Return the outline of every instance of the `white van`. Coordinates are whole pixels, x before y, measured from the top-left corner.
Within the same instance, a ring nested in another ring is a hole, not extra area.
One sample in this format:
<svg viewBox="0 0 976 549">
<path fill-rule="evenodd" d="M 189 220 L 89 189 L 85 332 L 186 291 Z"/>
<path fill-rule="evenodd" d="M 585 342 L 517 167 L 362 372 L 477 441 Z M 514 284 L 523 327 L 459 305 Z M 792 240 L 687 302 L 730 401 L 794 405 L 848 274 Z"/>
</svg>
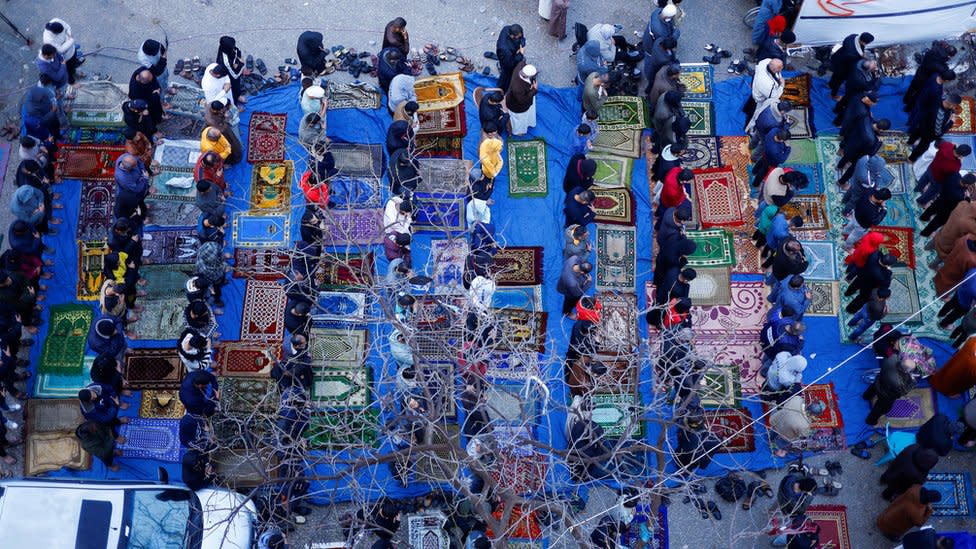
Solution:
<svg viewBox="0 0 976 549">
<path fill-rule="evenodd" d="M 22 479 L 0 481 L 0 547 L 7 549 L 245 549 L 251 548 L 256 509 L 252 502 L 238 493 L 218 488 L 207 488 L 194 493 L 185 486 L 146 482 L 55 479 Z"/>
</svg>

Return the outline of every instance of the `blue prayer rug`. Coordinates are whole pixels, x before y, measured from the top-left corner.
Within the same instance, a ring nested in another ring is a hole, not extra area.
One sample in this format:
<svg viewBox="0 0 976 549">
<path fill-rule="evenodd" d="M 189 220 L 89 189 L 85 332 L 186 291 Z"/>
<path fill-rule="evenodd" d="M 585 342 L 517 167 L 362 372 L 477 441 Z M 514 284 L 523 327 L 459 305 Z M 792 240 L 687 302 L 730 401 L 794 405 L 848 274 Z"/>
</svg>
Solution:
<svg viewBox="0 0 976 549">
<path fill-rule="evenodd" d="M 235 247 L 252 248 L 270 248 L 285 247 L 289 246 L 290 230 L 290 217 L 286 215 L 258 215 L 245 212 L 235 212 L 233 220 L 232 239 Z"/>
<path fill-rule="evenodd" d="M 835 251 L 835 243 L 819 241 L 815 242 L 809 241 L 801 241 L 809 264 L 807 269 L 803 274 L 804 278 L 811 280 L 837 280 L 836 256 Z"/>
<path fill-rule="evenodd" d="M 126 438 L 126 442 L 118 446 L 122 451 L 122 457 L 133 458 L 156 459 L 169 462 L 178 462 L 180 458 L 180 445 L 178 433 L 179 427 L 179 421 L 170 419 L 146 418 L 130 418 L 130 422 L 121 427 L 120 434 Z"/>
<path fill-rule="evenodd" d="M 420 231 L 431 231 L 442 232 L 463 231 L 465 226 L 464 197 L 460 195 L 441 194 L 435 195 L 420 192 L 414 194 L 417 208 L 413 223 L 413 229 Z"/>
<path fill-rule="evenodd" d="M 974 507 L 973 503 L 972 486 L 969 473 L 929 473 L 928 478 L 924 485 L 925 489 L 934 490 L 940 493 L 942 497 L 940 502 L 933 504 L 934 516 L 949 517 L 972 517 Z"/>
<path fill-rule="evenodd" d="M 329 198 L 339 208 L 374 208 L 383 206 L 380 179 L 373 177 L 353 177 L 338 175 L 330 179 Z"/>
<path fill-rule="evenodd" d="M 806 175 L 808 180 L 808 186 L 802 190 L 802 194 L 821 194 L 825 192 L 823 178 L 819 164 L 801 163 L 790 163 L 783 166 L 784 168 L 788 168 L 802 173 Z"/>
</svg>

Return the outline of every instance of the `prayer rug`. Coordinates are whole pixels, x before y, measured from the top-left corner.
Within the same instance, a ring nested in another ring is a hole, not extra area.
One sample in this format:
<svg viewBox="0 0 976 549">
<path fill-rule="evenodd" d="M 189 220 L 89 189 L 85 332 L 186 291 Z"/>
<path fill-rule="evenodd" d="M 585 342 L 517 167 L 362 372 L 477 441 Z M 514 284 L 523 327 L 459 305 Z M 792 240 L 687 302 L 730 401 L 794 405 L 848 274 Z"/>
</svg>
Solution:
<svg viewBox="0 0 976 549">
<path fill-rule="evenodd" d="M 354 254 L 344 253 L 323 255 L 320 262 L 316 280 L 322 288 L 347 287 L 371 287 L 374 283 L 374 257 L 371 251 L 364 254 Z"/>
<path fill-rule="evenodd" d="M 596 237 L 597 243 L 596 247 L 597 263 L 595 283 L 596 290 L 612 290 L 633 291 L 636 285 L 636 229 L 632 227 L 597 225 Z"/>
<path fill-rule="evenodd" d="M 104 280 L 103 267 L 104 258 L 110 251 L 104 241 L 83 242 L 78 241 L 78 281 L 76 291 L 76 298 L 80 301 L 93 301 L 98 299 L 101 286 Z"/>
<path fill-rule="evenodd" d="M 364 177 L 381 178 L 383 174 L 383 146 L 378 144 L 373 145 L 365 144 L 332 142 L 327 149 L 333 154 L 335 161 L 335 166 L 340 175 L 357 178 Z"/>
<path fill-rule="evenodd" d="M 195 274 L 195 268 L 187 266 L 169 265 L 145 265 L 140 268 L 140 273 L 147 282 L 145 287 L 146 295 L 143 300 L 150 300 L 181 297 L 185 296 L 185 287 L 187 279 Z"/>
<path fill-rule="evenodd" d="M 539 353 L 525 351 L 513 352 L 498 351 L 492 353 L 486 376 L 491 379 L 514 380 L 524 380 L 532 376 L 540 376 Z M 452 354 L 449 358 L 456 358 Z"/>
<path fill-rule="evenodd" d="M 976 136 L 968 135 L 944 135 L 943 139 L 957 145 L 965 144 L 976 149 Z M 962 170 L 971 171 L 976 171 L 976 157 L 971 154 L 962 159 L 961 168 Z"/>
<path fill-rule="evenodd" d="M 792 110 L 783 116 L 788 120 L 791 139 L 806 139 L 815 137 L 815 131 L 812 124 L 811 112 L 809 107 L 795 106 Z"/>
<path fill-rule="evenodd" d="M 909 157 L 911 150 L 907 143 L 907 136 L 904 132 L 896 131 L 881 131 L 878 136 L 882 143 L 882 147 L 879 153 L 888 163 L 897 162 L 908 162 Z"/>
<path fill-rule="evenodd" d="M 733 235 L 733 244 L 735 264 L 732 267 L 732 272 L 739 273 L 750 273 L 755 274 L 762 273 L 764 269 L 761 266 L 761 262 L 760 253 L 753 242 L 750 237 L 740 232 Z M 747 214 L 743 217 L 749 217 Z"/>
<path fill-rule="evenodd" d="M 291 256 L 284 252 L 276 249 L 254 248 L 235 248 L 234 253 L 234 269 L 232 273 L 233 277 L 269 281 L 277 280 L 285 277 L 290 270 L 291 264 Z"/>
<path fill-rule="evenodd" d="M 48 373 L 38 370 L 32 390 L 32 396 L 37 399 L 64 398 L 77 399 L 77 392 L 91 383 L 90 372 L 95 356 L 85 356 L 81 374 L 56 374 Z"/>
<path fill-rule="evenodd" d="M 126 88 L 108 81 L 93 81 L 73 90 L 75 98 L 65 101 L 65 110 L 70 126 L 103 127 L 121 127 L 125 126 L 122 110 L 122 105 L 127 99 Z"/>
<path fill-rule="evenodd" d="M 948 132 L 954 134 L 973 134 L 976 129 L 974 126 L 974 118 L 976 118 L 976 99 L 969 96 L 962 96 L 962 102 L 955 109 L 957 118 Z"/>
<path fill-rule="evenodd" d="M 199 135 L 197 139 L 189 140 L 167 140 L 156 148 L 153 156 L 153 160 L 158 163 L 163 170 L 175 172 L 192 174 L 200 154 Z"/>
<path fill-rule="evenodd" d="M 77 470 L 89 470 L 91 466 L 91 455 L 82 449 L 80 441 L 75 435 L 62 432 L 42 432 L 38 433 L 28 433 L 25 438 L 25 452 L 24 475 L 29 476 L 34 476 L 47 472 L 59 470 L 64 467 Z"/>
<path fill-rule="evenodd" d="M 709 431 L 717 437 L 721 443 L 716 451 L 722 453 L 752 452 L 756 450 L 754 428 L 748 409 L 744 408 L 729 408 L 725 409 L 709 409 L 704 411 L 705 421 Z"/>
<path fill-rule="evenodd" d="M 47 373 L 75 375 L 81 372 L 83 366 L 87 337 L 95 314 L 90 305 L 63 304 L 50 307 L 49 332 L 45 338 L 38 371 Z"/>
<path fill-rule="evenodd" d="M 194 228 L 194 233 L 199 220 L 200 211 L 193 202 L 163 199 L 147 198 L 146 202 L 149 215 L 146 222 L 146 228 L 151 231 L 161 227 L 172 228 L 179 227 Z"/>
<path fill-rule="evenodd" d="M 817 164 L 820 162 L 816 140 L 812 139 L 798 139 L 790 139 L 791 150 L 790 159 L 792 163 L 809 164 Z"/>
<path fill-rule="evenodd" d="M 84 127 L 73 127 L 68 130 L 66 139 L 67 143 L 76 144 L 124 145 L 125 139 L 122 127 L 110 128 Z"/>
<path fill-rule="evenodd" d="M 879 425 L 888 425 L 892 428 L 901 429 L 909 429 L 918 428 L 936 414 L 936 402 L 934 394 L 930 387 L 916 387 L 906 395 L 896 400 L 889 412 L 879 420 Z"/>
<path fill-rule="evenodd" d="M 907 193 L 908 189 L 913 189 L 916 182 L 911 164 L 907 163 L 898 163 L 885 166 L 885 170 L 892 180 L 887 187 L 894 195 L 903 195 Z"/>
<path fill-rule="evenodd" d="M 233 243 L 235 247 L 246 248 L 287 248 L 290 242 L 290 215 L 263 215 L 247 212 L 234 212 L 232 232 Z"/>
<path fill-rule="evenodd" d="M 269 375 L 274 364 L 281 358 L 282 348 L 280 344 L 270 343 L 259 343 L 243 341 L 224 341 L 216 346 L 215 369 L 221 376 L 232 376 L 261 377 Z"/>
<path fill-rule="evenodd" d="M 330 179 L 329 198 L 340 209 L 382 207 L 382 184 L 380 179 L 376 177 L 349 177 L 342 175 L 337 175 Z"/>
<path fill-rule="evenodd" d="M 180 422 L 176 420 L 152 418 L 130 418 L 129 423 L 121 426 L 120 435 L 126 438 L 126 442 L 118 445 L 124 458 L 135 458 L 154 459 L 169 462 L 179 462 L 181 447 L 178 434 Z"/>
<path fill-rule="evenodd" d="M 198 244 L 196 228 L 150 228 L 145 231 L 143 237 L 143 261 L 148 264 L 184 264 L 195 263 Z"/>
<path fill-rule="evenodd" d="M 759 341 L 759 329 L 742 328 L 730 332 L 725 330 L 711 330 L 703 332 L 696 329 L 696 349 L 702 356 L 711 359 L 712 363 L 730 365 L 739 370 L 739 378 L 743 394 L 755 395 L 760 393 L 764 380 L 763 376 L 759 372 L 761 367 L 762 347 Z"/>
<path fill-rule="evenodd" d="M 734 366 L 716 365 L 708 369 L 700 381 L 697 393 L 701 398 L 701 406 L 715 408 L 734 408 L 739 406 L 742 394 L 738 369 Z"/>
<path fill-rule="evenodd" d="M 637 393 L 639 386 L 639 380 L 641 365 L 636 354 L 628 352 L 617 354 L 598 354 L 595 358 L 606 366 L 606 372 L 599 376 L 594 377 L 588 372 L 584 375 L 578 375 L 582 372 L 576 372 L 577 379 L 581 380 L 580 388 L 589 391 L 604 393 Z"/>
<path fill-rule="evenodd" d="M 707 63 L 684 63 L 680 65 L 681 69 L 679 76 L 679 80 L 685 87 L 684 94 L 684 98 L 691 99 L 712 99 L 714 77 L 712 65 Z"/>
<path fill-rule="evenodd" d="M 253 167 L 249 193 L 250 211 L 256 213 L 263 213 L 269 211 L 288 210 L 291 206 L 291 192 L 293 180 L 294 166 L 290 159 L 280 163 L 258 164 Z"/>
<path fill-rule="evenodd" d="M 203 118 L 205 111 L 209 106 L 206 101 L 205 93 L 201 88 L 172 82 L 169 86 L 177 92 L 173 95 L 168 95 L 167 100 L 171 106 L 169 112 L 187 116 Z"/>
<path fill-rule="evenodd" d="M 633 159 L 604 154 L 593 153 L 587 156 L 588 158 L 597 162 L 597 168 L 594 178 L 594 185 L 597 187 L 608 187 L 612 188 L 625 187 L 630 187 L 631 183 L 631 176 L 633 165 Z"/>
<path fill-rule="evenodd" d="M 507 308 L 492 311 L 498 327 L 497 332 L 497 345 L 499 349 L 513 351 L 525 349 L 527 345 L 532 350 L 543 352 L 545 348 L 546 337 L 546 325 L 547 313 Z"/>
<path fill-rule="evenodd" d="M 263 162 L 281 162 L 285 160 L 286 137 L 286 129 L 287 115 L 264 112 L 254 112 L 251 116 L 248 128 L 247 161 L 252 164 Z"/>
<path fill-rule="evenodd" d="M 793 442 L 793 447 L 799 450 L 807 452 L 826 452 L 843 450 L 847 447 L 846 440 L 843 429 L 837 428 L 814 428 L 808 435 Z"/>
<path fill-rule="evenodd" d="M 430 331 L 419 331 L 415 333 L 411 341 L 411 345 L 416 348 L 418 353 L 425 358 L 440 360 L 450 360 L 456 358 L 462 342 L 463 333 L 459 326 L 453 326 L 448 328 Z"/>
<path fill-rule="evenodd" d="M 144 308 L 140 315 L 140 319 L 131 325 L 134 332 L 143 340 L 174 340 L 178 338 L 185 324 L 184 309 L 187 303 L 184 296 L 174 298 L 155 300 L 145 300 L 140 302 Z"/>
<path fill-rule="evenodd" d="M 696 170 L 694 176 L 695 194 L 700 215 L 701 224 L 704 229 L 719 226 L 740 226 L 744 224 L 740 202 L 740 198 L 733 170 L 728 167 L 721 167 Z"/>
<path fill-rule="evenodd" d="M 916 261 L 914 246 L 914 229 L 903 227 L 873 227 L 871 231 L 882 233 L 886 236 L 883 246 L 885 248 L 901 262 L 907 265 L 911 269 L 915 269 Z"/>
<path fill-rule="evenodd" d="M 466 193 L 468 186 L 468 174 L 472 166 L 472 161 L 457 159 L 418 159 L 419 171 L 421 179 L 417 187 L 416 192 L 439 193 Z"/>
<path fill-rule="evenodd" d="M 538 413 L 538 404 L 535 399 L 524 397 L 521 384 L 494 384 L 489 386 L 486 393 L 486 412 L 491 419 L 504 424 L 518 424 L 524 422 L 531 422 Z"/>
<path fill-rule="evenodd" d="M 97 145 L 61 145 L 58 150 L 56 164 L 56 179 L 104 180 L 114 181 L 115 162 L 125 151 L 124 147 Z"/>
<path fill-rule="evenodd" d="M 434 110 L 422 110 L 417 113 L 419 123 L 416 130 L 416 135 L 427 135 L 464 136 L 466 133 L 466 125 L 464 105 L 463 101 L 452 107 Z"/>
<path fill-rule="evenodd" d="M 621 130 L 600 130 L 592 143 L 592 151 L 599 152 L 632 158 L 639 158 L 641 151 L 641 131 L 634 129 L 625 129 Z"/>
<path fill-rule="evenodd" d="M 792 230 L 800 231 L 827 230 L 830 228 L 825 195 L 820 194 L 813 194 L 811 195 L 796 195 L 780 210 L 785 216 L 788 221 L 797 215 L 803 219 L 803 226 Z"/>
<path fill-rule="evenodd" d="M 443 73 L 432 76 L 420 77 L 415 80 L 414 87 L 420 112 L 452 108 L 464 102 L 465 84 L 462 72 Z"/>
<path fill-rule="evenodd" d="M 681 155 L 682 167 L 694 170 L 710 168 L 716 168 L 720 166 L 719 151 L 719 138 L 713 137 L 688 137 L 686 147 Z"/>
<path fill-rule="evenodd" d="M 370 377 L 368 368 L 364 367 L 352 368 L 315 368 L 311 391 L 312 404 L 318 409 L 344 408 L 362 408 L 368 406 L 370 401 Z"/>
<path fill-rule="evenodd" d="M 697 276 L 690 284 L 689 297 L 694 305 L 702 306 L 723 305 L 731 305 L 730 271 L 727 267 L 721 268 L 696 268 Z"/>
<path fill-rule="evenodd" d="M 186 116 L 175 114 L 168 119 L 162 121 L 157 127 L 158 131 L 172 139 L 199 139 L 206 126 L 205 122 L 200 118 L 193 116 Z"/>
<path fill-rule="evenodd" d="M 788 100 L 795 106 L 809 107 L 811 103 L 810 97 L 811 83 L 811 75 L 807 73 L 803 73 L 785 80 L 784 90 L 780 100 Z"/>
<path fill-rule="evenodd" d="M 844 428 L 844 422 L 839 407 L 839 400 L 833 382 L 825 383 L 810 384 L 803 388 L 803 396 L 807 404 L 819 401 L 825 405 L 825 410 L 819 415 L 810 417 L 810 423 L 812 428 L 817 429 L 825 429 Z"/>
<path fill-rule="evenodd" d="M 807 281 L 806 285 L 812 294 L 812 298 L 806 314 L 808 316 L 817 316 L 836 317 L 840 308 L 839 303 L 839 290 L 837 282 L 823 281 Z"/>
<path fill-rule="evenodd" d="M 377 432 L 379 425 L 378 411 L 374 408 L 369 408 L 365 410 L 343 410 L 318 413 L 313 413 L 305 434 L 309 447 L 315 449 L 330 448 L 334 449 L 351 448 L 368 448 L 374 446 L 377 440 Z"/>
<path fill-rule="evenodd" d="M 185 408 L 179 398 L 177 390 L 142 389 L 141 400 L 139 410 L 139 416 L 143 418 L 180 419 L 186 414 Z"/>
<path fill-rule="evenodd" d="M 276 416 L 273 412 L 277 410 L 278 395 L 272 385 L 270 394 L 264 392 L 264 397 L 271 403 L 265 407 L 263 397 L 256 401 L 264 407 L 260 410 L 256 410 L 253 406 L 245 411 L 234 413 L 227 411 L 227 403 L 232 403 L 236 406 L 244 407 L 247 403 L 240 404 L 232 395 L 231 400 L 222 392 L 227 390 L 226 380 L 221 379 L 222 398 L 221 413 L 210 418 L 210 423 L 213 430 L 213 437 L 223 449 L 246 450 L 253 455 L 256 447 L 263 447 L 263 443 L 273 439 L 278 431 L 276 425 Z M 236 385 L 231 385 L 232 392 Z"/>
<path fill-rule="evenodd" d="M 819 526 L 819 538 L 821 547 L 828 547 L 836 549 L 852 549 L 850 539 L 846 511 L 846 507 L 842 505 L 810 505 L 806 512 L 807 517 Z"/>
<path fill-rule="evenodd" d="M 633 197 L 629 189 L 624 187 L 612 188 L 592 187 L 595 198 L 591 204 L 596 211 L 595 223 L 602 224 L 633 225 L 635 205 Z"/>
<path fill-rule="evenodd" d="M 375 208 L 376 209 L 327 210 L 323 221 L 325 225 L 323 243 L 327 247 L 338 247 L 350 245 L 369 245 L 382 243 L 383 239 L 383 209 Z"/>
<path fill-rule="evenodd" d="M 102 180 L 86 180 L 81 182 L 81 195 L 79 207 L 77 233 L 77 240 L 92 241 L 105 240 L 113 221 L 114 194 L 114 182 Z"/>
<path fill-rule="evenodd" d="M 510 246 L 499 249 L 495 256 L 492 270 L 495 275 L 495 281 L 498 286 L 521 286 L 542 284 L 543 264 L 543 247 L 520 247 Z"/>
<path fill-rule="evenodd" d="M 535 452 L 528 456 L 520 456 L 505 452 L 500 452 L 495 463 L 495 467 L 491 468 L 490 473 L 497 484 L 500 490 L 508 490 L 518 495 L 525 495 L 540 491 L 544 486 L 548 471 L 548 465 L 544 455 Z M 508 545 L 512 548 L 512 541 L 508 539 Z"/>
<path fill-rule="evenodd" d="M 414 144 L 417 158 L 450 158 L 461 159 L 463 155 L 462 147 L 464 138 L 456 136 L 416 136 Z"/>
<path fill-rule="evenodd" d="M 463 232 L 465 225 L 465 206 L 463 194 L 423 193 L 414 193 L 415 204 L 416 208 L 412 227 L 416 231 L 453 232 Z"/>
<path fill-rule="evenodd" d="M 682 101 L 682 108 L 685 114 L 689 119 L 691 126 L 687 133 L 688 136 L 715 136 L 715 120 L 713 112 L 713 106 L 711 102 L 693 101 Z"/>
<path fill-rule="evenodd" d="M 933 504 L 934 511 L 933 515 L 940 517 L 954 517 L 963 518 L 973 516 L 973 505 L 972 486 L 969 473 L 930 472 L 924 485 L 926 489 L 938 491 L 942 496 L 941 501 Z"/>
<path fill-rule="evenodd" d="M 749 138 L 745 136 L 718 136 L 719 148 L 719 164 L 723 166 L 732 166 L 737 178 L 742 184 L 748 185 L 749 177 L 749 168 L 751 161 L 751 157 L 748 146 L 749 142 Z"/>
<path fill-rule="evenodd" d="M 744 281 L 737 280 L 730 283 L 731 299 L 731 305 L 727 306 L 722 305 L 702 307 L 693 307 L 691 312 L 693 323 L 696 329 L 725 331 L 760 330 L 765 322 L 765 316 L 767 308 L 765 282 L 760 280 Z"/>
<path fill-rule="evenodd" d="M 272 452 L 236 451 L 232 449 L 221 449 L 210 454 L 211 460 L 215 473 L 233 489 L 254 489 L 271 481 L 270 472 L 279 469 L 278 461 Z M 336 547 L 340 549 L 345 547 L 344 543 Z"/>
<path fill-rule="evenodd" d="M 513 197 L 541 197 L 547 195 L 547 165 L 546 144 L 543 139 L 532 139 L 530 140 L 509 140 L 507 144 L 509 167 L 509 195 Z"/>
<path fill-rule="evenodd" d="M 639 438 L 643 436 L 644 426 L 639 417 L 641 413 L 641 404 L 639 394 L 595 394 L 591 396 L 592 410 L 592 421 L 603 428 L 605 437 L 618 439 L 625 436 L 629 438 Z"/>
<path fill-rule="evenodd" d="M 244 299 L 240 340 L 254 341 L 282 341 L 284 328 L 284 312 L 286 304 L 286 295 L 283 287 L 273 282 L 251 280 L 247 282 Z"/>
<path fill-rule="evenodd" d="M 910 323 L 922 323 L 922 318 L 917 313 L 921 310 L 918 291 L 913 270 L 905 267 L 892 267 L 891 296 L 888 300 L 888 314 L 885 318 L 886 322 L 895 323 L 906 321 Z"/>
<path fill-rule="evenodd" d="M 732 234 L 724 229 L 710 229 L 712 230 L 687 231 L 687 237 L 697 244 L 696 252 L 688 257 L 688 267 L 720 267 L 731 266 L 734 262 L 734 247 Z"/>
<path fill-rule="evenodd" d="M 327 91 L 328 95 L 327 110 L 348 109 L 374 110 L 382 107 L 382 97 L 380 91 L 368 84 L 360 83 L 341 83 L 329 80 Z"/>
<path fill-rule="evenodd" d="M 136 389 L 178 389 L 184 376 L 184 368 L 176 349 L 160 348 L 142 348 L 140 349 L 130 349 L 131 352 L 126 355 L 124 363 L 124 375 L 130 386 Z"/>
<path fill-rule="evenodd" d="M 368 341 L 368 331 L 359 329 L 348 329 L 326 328 L 314 325 L 310 330 L 309 341 L 309 352 L 314 366 L 321 365 L 334 368 L 345 367 L 360 368 L 367 353 Z"/>
<path fill-rule="evenodd" d="M 782 166 L 784 168 L 800 172 L 807 176 L 808 186 L 803 190 L 805 194 L 812 195 L 818 195 L 825 192 L 825 188 L 820 165 L 807 163 L 789 163 Z"/>
<path fill-rule="evenodd" d="M 413 481 L 427 483 L 450 483 L 459 473 L 460 465 L 459 456 L 455 451 L 451 441 L 458 440 L 459 432 L 459 426 L 447 424 L 441 428 L 435 428 L 431 430 L 431 445 L 437 445 L 436 449 L 432 449 L 425 452 L 418 452 L 410 466 Z"/>
<path fill-rule="evenodd" d="M 819 280 L 832 281 L 838 279 L 836 263 L 835 242 L 823 242 L 801 241 L 808 263 L 808 267 L 803 274 L 804 278 L 811 280 Z"/>
<path fill-rule="evenodd" d="M 449 549 L 450 541 L 443 528 L 447 520 L 444 514 L 439 511 L 427 512 L 406 516 L 406 528 L 410 547 L 429 549 Z"/>
<path fill-rule="evenodd" d="M 73 433 L 79 424 L 85 421 L 80 409 L 78 398 L 70 399 L 31 399 L 26 402 L 27 410 L 24 417 L 26 424 L 27 433 L 48 432 L 58 432 Z"/>
<path fill-rule="evenodd" d="M 352 322 L 359 321 L 365 321 L 368 307 L 367 294 L 363 292 L 351 291 L 335 291 L 327 290 L 319 292 L 311 313 L 313 321 L 327 321 L 331 320 Z"/>
<path fill-rule="evenodd" d="M 219 381 L 221 389 L 221 408 L 226 411 L 247 414 L 251 414 L 257 411 L 272 412 L 278 409 L 279 399 L 276 382 L 270 378 L 250 377 L 220 377 Z"/>
<path fill-rule="evenodd" d="M 598 123 L 600 130 L 641 130 L 649 127 L 650 118 L 646 102 L 643 97 L 629 96 L 610 96 L 600 109 Z"/>
<path fill-rule="evenodd" d="M 597 296 L 603 307 L 601 321 L 598 325 L 596 341 L 600 350 L 607 351 L 617 351 L 626 352 L 634 349 L 640 342 L 637 324 L 637 296 L 633 293 L 602 292 Z"/>
<path fill-rule="evenodd" d="M 914 220 L 916 216 L 909 204 L 906 196 L 894 196 L 885 203 L 887 210 L 885 217 L 880 226 L 891 227 L 909 227 L 914 226 Z"/>
<path fill-rule="evenodd" d="M 492 308 L 511 308 L 538 311 L 543 309 L 542 300 L 542 285 L 529 285 L 525 286 L 498 287 L 492 297 Z"/>
<path fill-rule="evenodd" d="M 469 252 L 469 245 L 467 240 L 462 238 L 447 240 L 432 240 L 430 257 L 433 264 L 431 275 L 434 285 L 435 294 L 456 294 L 465 293 L 462 282 L 462 277 L 465 266 L 465 261 Z"/>
</svg>

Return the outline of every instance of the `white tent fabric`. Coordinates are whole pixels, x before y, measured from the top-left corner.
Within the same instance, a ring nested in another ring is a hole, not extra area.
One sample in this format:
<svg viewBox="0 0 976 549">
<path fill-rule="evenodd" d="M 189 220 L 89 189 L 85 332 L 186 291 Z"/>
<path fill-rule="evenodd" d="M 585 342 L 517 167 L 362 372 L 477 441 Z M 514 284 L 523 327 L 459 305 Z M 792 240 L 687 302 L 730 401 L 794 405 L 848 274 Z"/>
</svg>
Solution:
<svg viewBox="0 0 976 549">
<path fill-rule="evenodd" d="M 876 39 L 872 46 L 928 41 L 957 36 L 969 30 L 976 30 L 976 0 L 805 0 L 793 29 L 800 43 L 810 46 L 835 44 L 851 33 L 871 32 Z"/>
</svg>

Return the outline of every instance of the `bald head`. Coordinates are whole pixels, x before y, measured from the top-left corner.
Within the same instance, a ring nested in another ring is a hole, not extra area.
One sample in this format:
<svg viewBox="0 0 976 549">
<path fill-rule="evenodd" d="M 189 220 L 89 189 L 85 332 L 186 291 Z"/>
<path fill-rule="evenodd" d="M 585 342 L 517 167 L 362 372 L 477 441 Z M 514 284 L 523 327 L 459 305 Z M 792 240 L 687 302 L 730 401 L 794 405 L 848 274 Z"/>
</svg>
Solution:
<svg viewBox="0 0 976 549">
<path fill-rule="evenodd" d="M 220 139 L 222 135 L 219 129 L 213 128 L 209 128 L 207 131 L 207 138 L 213 141 L 216 141 Z"/>
<path fill-rule="evenodd" d="M 771 73 L 779 73 L 783 70 L 784 66 L 783 61 L 777 58 L 775 58 L 770 61 L 768 67 Z"/>
<path fill-rule="evenodd" d="M 139 72 L 137 76 L 137 80 L 141 83 L 150 83 L 153 79 L 153 75 L 151 71 L 147 70 L 144 70 Z"/>
<path fill-rule="evenodd" d="M 137 165 L 138 161 L 137 161 L 136 157 L 130 154 L 126 153 L 121 157 L 120 162 L 120 166 L 124 169 L 128 171 L 134 169 Z"/>
</svg>

